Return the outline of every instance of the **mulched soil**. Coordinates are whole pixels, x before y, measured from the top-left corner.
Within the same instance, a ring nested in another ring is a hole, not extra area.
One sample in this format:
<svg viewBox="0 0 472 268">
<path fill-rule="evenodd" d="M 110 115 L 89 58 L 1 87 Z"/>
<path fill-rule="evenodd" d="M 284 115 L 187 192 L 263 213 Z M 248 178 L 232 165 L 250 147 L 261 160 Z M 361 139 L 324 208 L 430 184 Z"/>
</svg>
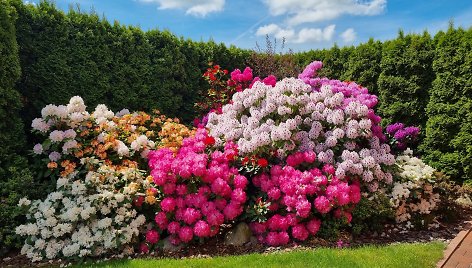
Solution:
<svg viewBox="0 0 472 268">
<path fill-rule="evenodd" d="M 303 249 L 325 247 L 339 247 L 338 240 L 334 241 L 325 240 L 320 238 L 315 238 L 300 244 L 293 243 L 283 247 L 270 247 L 259 244 L 254 241 L 238 247 L 228 245 L 224 245 L 224 236 L 222 235 L 201 244 L 191 245 L 174 252 L 164 252 L 161 250 L 151 255 L 141 255 L 137 254 L 131 258 L 173 258 L 177 259 L 186 258 L 202 258 L 218 256 L 239 255 L 254 253 L 269 253 L 279 251 L 289 251 L 299 249 Z M 347 233 L 341 234 L 341 240 L 344 242 L 344 246 L 355 247 L 370 245 L 385 245 L 395 243 L 409 243 L 420 242 L 441 241 L 448 243 L 463 229 L 467 221 L 472 220 L 472 209 L 465 209 L 459 212 L 461 217 L 457 221 L 450 223 L 440 223 L 438 228 L 427 230 L 413 230 L 405 231 L 388 225 L 382 233 L 369 233 L 354 237 Z M 7 256 L 3 256 L 0 260 L 0 267 L 40 267 L 59 266 L 60 262 L 49 262 L 32 264 L 25 256 L 21 255 L 17 252 L 10 252 Z M 110 257 L 111 260 L 119 257 Z"/>
</svg>

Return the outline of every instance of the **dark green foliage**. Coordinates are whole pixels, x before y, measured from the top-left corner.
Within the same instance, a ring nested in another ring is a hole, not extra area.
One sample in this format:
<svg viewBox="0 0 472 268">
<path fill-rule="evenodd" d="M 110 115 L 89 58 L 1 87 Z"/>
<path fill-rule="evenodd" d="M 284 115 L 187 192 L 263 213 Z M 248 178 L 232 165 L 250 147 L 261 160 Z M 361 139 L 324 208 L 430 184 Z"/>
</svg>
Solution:
<svg viewBox="0 0 472 268">
<path fill-rule="evenodd" d="M 375 195 L 370 199 L 363 197 L 359 203 L 355 208 L 352 213 L 352 217 L 353 217 L 351 222 L 353 234 L 357 235 L 371 231 L 381 231 L 386 223 L 393 222 L 395 217 L 395 212 L 389 202 L 389 198 L 383 194 Z"/>
<path fill-rule="evenodd" d="M 429 34 L 425 33 L 422 35 L 410 34 L 405 36 L 401 31 L 398 38 L 384 43 L 381 62 L 380 66 L 382 71 L 378 80 L 379 101 L 380 105 L 378 110 L 380 115 L 384 119 L 382 124 L 386 125 L 397 122 L 402 122 L 407 125 L 420 126 L 422 130 L 426 124 L 427 117 L 425 112 L 429 97 L 428 91 L 434 78 L 434 74 L 432 70 L 432 61 L 434 56 L 433 43 Z"/>
<path fill-rule="evenodd" d="M 453 180 L 460 181 L 472 180 L 472 53 L 472 30 L 455 29 L 451 26 L 447 32 L 439 32 L 435 39 L 436 47 L 433 68 L 436 78 L 430 91 L 430 101 L 427 107 L 427 113 L 428 119 L 426 127 L 426 138 L 421 147 L 430 164 L 449 175 Z"/>
<path fill-rule="evenodd" d="M 20 58 L 23 71 L 17 87 L 25 98 L 24 120 L 29 122 L 39 115 L 39 111 L 47 104 L 65 104 L 73 95 L 80 95 L 92 109 L 98 104 L 103 103 L 116 112 L 124 108 L 149 112 L 154 109 L 159 109 L 164 114 L 180 118 L 189 123 L 194 117 L 193 104 L 197 101 L 198 93 L 204 82 L 200 77 L 207 67 L 208 61 L 213 61 L 228 68 L 243 67 L 249 52 L 234 47 L 228 48 L 222 44 L 186 41 L 178 38 L 169 32 L 155 30 L 144 32 L 138 28 L 123 26 L 116 22 L 112 25 L 95 14 L 84 14 L 77 10 L 70 10 L 67 14 L 57 9 L 52 3 L 42 2 L 36 7 L 24 4 L 16 0 L 11 0 L 19 15 L 17 22 L 17 39 L 20 45 Z"/>
<path fill-rule="evenodd" d="M 377 82 L 379 76 L 381 72 L 382 46 L 382 42 L 371 39 L 367 43 L 361 44 L 354 48 L 349 57 L 347 64 L 347 70 L 344 75 L 344 80 L 353 81 L 367 88 L 370 94 L 378 95 Z"/>
<path fill-rule="evenodd" d="M 321 77 L 327 77 L 331 79 L 346 80 L 348 77 L 348 70 L 349 66 L 348 61 L 355 49 L 354 47 L 345 47 L 339 48 L 336 44 L 330 49 L 317 50 L 313 50 L 306 52 L 302 52 L 295 55 L 299 66 L 303 68 L 310 63 L 316 60 L 323 61 L 323 67 L 318 75 Z"/>
<path fill-rule="evenodd" d="M 348 68 L 348 60 L 353 50 L 353 47 L 344 47 L 340 48 L 335 44 L 332 48 L 326 51 L 323 60 L 322 58 L 323 66 L 320 72 L 320 76 L 327 77 L 331 79 L 345 80 L 345 74 Z"/>
<path fill-rule="evenodd" d="M 35 186 L 25 158 L 25 138 L 23 130 L 23 123 L 21 120 L 19 112 L 22 106 L 21 99 L 19 92 L 14 89 L 15 83 L 20 75 L 20 68 L 18 54 L 18 47 L 15 38 L 15 24 L 16 14 L 15 9 L 11 8 L 5 1 L 0 0 L 0 256 L 4 254 L 10 248 L 19 246 L 20 242 L 19 238 L 14 234 L 15 227 L 24 220 L 20 215 L 20 209 L 16 206 L 20 198 L 26 196 L 30 196 L 34 193 L 41 194 Z"/>
</svg>

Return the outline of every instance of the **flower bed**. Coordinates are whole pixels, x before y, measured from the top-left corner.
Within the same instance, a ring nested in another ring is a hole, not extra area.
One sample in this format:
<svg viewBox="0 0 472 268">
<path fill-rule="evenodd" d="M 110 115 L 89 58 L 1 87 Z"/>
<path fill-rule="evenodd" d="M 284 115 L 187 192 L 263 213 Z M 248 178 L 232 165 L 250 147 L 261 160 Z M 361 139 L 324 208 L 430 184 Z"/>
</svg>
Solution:
<svg viewBox="0 0 472 268">
<path fill-rule="evenodd" d="M 339 230 L 368 230 L 356 228 L 356 219 L 375 219 L 378 224 L 388 223 L 387 213 L 374 210 L 380 195 L 390 199 L 390 204 L 382 209 L 395 213 L 398 224 L 419 227 L 431 224 L 445 199 L 438 194 L 439 188 L 434 184 L 435 172 L 404 148 L 419 134 L 419 129 L 396 124 L 388 126 L 385 134 L 380 124 L 381 118 L 374 113 L 378 99 L 359 84 L 317 77 L 322 62 L 313 62 L 296 78 L 288 78 L 278 81 L 272 75 L 265 79 L 253 78 L 250 69 L 232 71 L 230 80 L 223 81 L 228 72 L 217 66 L 209 68 L 204 76 L 210 84 L 208 103 L 200 106 L 211 110 L 202 120 L 197 120 L 198 129 L 194 130 L 158 114 L 134 113 L 124 110 L 116 114 L 101 104 L 89 115 L 81 98 L 73 97 L 67 106 L 47 105 L 42 112 L 42 118 L 34 119 L 32 128 L 46 138 L 34 147 L 43 175 L 56 179 L 56 189 L 44 200 L 21 200 L 20 205 L 26 209 L 29 222 L 16 228 L 17 234 L 27 237 L 22 252 L 34 261 L 58 258 L 76 260 L 89 256 L 156 252 L 167 243 L 185 246 L 197 241 L 201 243 L 222 234 L 226 227 L 242 222 L 248 223 L 252 234 L 259 243 L 276 246 L 309 240 L 318 235 L 334 239 Z"/>
</svg>

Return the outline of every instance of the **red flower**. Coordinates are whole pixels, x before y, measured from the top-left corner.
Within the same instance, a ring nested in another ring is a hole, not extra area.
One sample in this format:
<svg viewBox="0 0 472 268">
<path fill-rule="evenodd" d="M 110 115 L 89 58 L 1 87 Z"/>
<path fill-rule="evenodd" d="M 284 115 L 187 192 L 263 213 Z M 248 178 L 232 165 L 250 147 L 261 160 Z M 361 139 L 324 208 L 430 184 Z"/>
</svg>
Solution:
<svg viewBox="0 0 472 268">
<path fill-rule="evenodd" d="M 248 157 L 244 157 L 241 162 L 242 162 L 243 165 L 246 165 L 247 164 L 249 160 Z"/>
<path fill-rule="evenodd" d="M 137 207 L 141 207 L 145 199 L 143 196 L 138 196 L 138 197 L 134 199 L 134 205 Z"/>
<path fill-rule="evenodd" d="M 213 137 L 209 136 L 205 138 L 204 141 L 205 145 L 211 145 L 215 144 L 215 139 Z"/>
<path fill-rule="evenodd" d="M 261 166 L 263 168 L 268 166 L 268 162 L 265 158 L 261 158 L 257 160 L 259 161 L 257 162 L 259 166 Z"/>
</svg>

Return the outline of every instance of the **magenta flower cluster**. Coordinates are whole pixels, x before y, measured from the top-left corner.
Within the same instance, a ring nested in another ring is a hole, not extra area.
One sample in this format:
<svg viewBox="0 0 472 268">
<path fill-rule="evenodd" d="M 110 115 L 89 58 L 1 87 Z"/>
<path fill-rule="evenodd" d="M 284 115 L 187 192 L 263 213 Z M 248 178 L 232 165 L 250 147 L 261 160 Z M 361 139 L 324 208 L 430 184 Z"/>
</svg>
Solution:
<svg viewBox="0 0 472 268">
<path fill-rule="evenodd" d="M 287 157 L 287 166 L 275 165 L 271 167 L 270 172 L 260 174 L 253 178 L 254 185 L 260 190 L 259 196 L 267 196 L 271 205 L 268 220 L 264 222 L 254 222 L 250 224 L 251 229 L 258 237 L 259 241 L 272 246 L 286 245 L 292 238 L 301 241 L 315 235 L 321 226 L 320 216 L 330 213 L 336 218 L 345 218 L 349 223 L 352 218 L 350 212 L 361 199 L 361 191 L 359 181 L 349 178 L 340 179 L 335 176 L 335 168 L 329 164 L 325 164 L 321 169 L 314 167 L 307 167 L 315 163 L 316 157 L 315 152 L 298 152 Z"/>
<path fill-rule="evenodd" d="M 394 148 L 400 151 L 404 150 L 415 141 L 418 137 L 420 130 L 418 127 L 410 126 L 406 127 L 403 123 L 395 123 L 387 126 L 386 129 L 387 135 L 393 139 L 392 144 Z"/>
<path fill-rule="evenodd" d="M 253 73 L 251 68 L 250 67 L 246 67 L 242 73 L 239 69 L 235 69 L 235 70 L 231 72 L 231 80 L 228 81 L 229 85 L 236 85 L 240 91 L 244 90 L 247 85 L 250 89 L 258 81 L 263 83 L 266 85 L 270 85 L 274 87 L 277 81 L 276 77 L 274 75 L 270 75 L 266 78 L 262 79 L 258 77 L 253 77 Z"/>
<path fill-rule="evenodd" d="M 159 206 L 159 211 L 155 216 L 155 222 L 159 230 L 170 235 L 170 241 L 175 244 L 190 242 L 195 237 L 202 238 L 214 236 L 218 233 L 221 225 L 226 222 L 234 220 L 243 212 L 243 208 L 247 198 L 245 190 L 248 183 L 247 178 L 239 174 L 238 169 L 230 165 L 238 153 L 236 145 L 231 142 L 226 143 L 223 151 L 215 150 L 207 153 L 208 149 L 214 142 L 205 129 L 198 129 L 194 137 L 184 139 L 181 147 L 176 154 L 166 148 L 160 149 L 149 153 L 149 165 L 154 182 L 163 194 L 163 198 Z M 154 236 L 147 235 L 146 239 L 151 241 Z"/>
</svg>

